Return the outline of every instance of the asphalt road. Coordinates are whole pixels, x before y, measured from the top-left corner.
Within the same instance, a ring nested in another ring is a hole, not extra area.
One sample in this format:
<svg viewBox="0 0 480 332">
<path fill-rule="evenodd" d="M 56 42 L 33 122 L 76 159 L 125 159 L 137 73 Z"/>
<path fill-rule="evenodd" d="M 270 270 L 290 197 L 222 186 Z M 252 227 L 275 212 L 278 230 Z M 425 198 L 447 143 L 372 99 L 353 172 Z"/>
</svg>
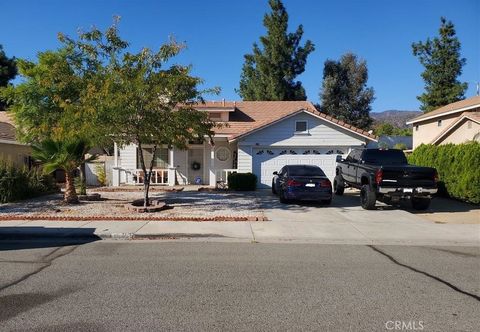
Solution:
<svg viewBox="0 0 480 332">
<path fill-rule="evenodd" d="M 150 241 L 137 242 L 100 241 L 78 245 L 68 245 L 64 243 L 20 242 L 0 242 L 0 330 L 68 331 L 219 330 L 310 330 L 333 331 L 393 331 L 398 330 L 449 331 L 477 331 L 480 324 L 480 248 L 464 247 L 360 246 L 348 245 L 221 243 Z"/>
</svg>

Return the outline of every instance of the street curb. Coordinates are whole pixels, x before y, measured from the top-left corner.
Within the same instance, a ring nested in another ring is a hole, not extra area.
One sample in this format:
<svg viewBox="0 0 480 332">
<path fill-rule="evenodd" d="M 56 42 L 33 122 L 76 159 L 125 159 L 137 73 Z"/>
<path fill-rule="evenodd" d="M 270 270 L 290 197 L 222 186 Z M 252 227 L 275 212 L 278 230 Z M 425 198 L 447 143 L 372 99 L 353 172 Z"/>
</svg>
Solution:
<svg viewBox="0 0 480 332">
<path fill-rule="evenodd" d="M 166 216 L 140 216 L 136 217 L 122 216 L 65 216 L 43 215 L 0 215 L 0 223 L 3 221 L 110 221 L 114 222 L 131 221 L 153 221 L 194 222 L 258 222 L 269 221 L 265 216 L 222 216 L 202 217 L 188 216 L 184 217 Z"/>
</svg>

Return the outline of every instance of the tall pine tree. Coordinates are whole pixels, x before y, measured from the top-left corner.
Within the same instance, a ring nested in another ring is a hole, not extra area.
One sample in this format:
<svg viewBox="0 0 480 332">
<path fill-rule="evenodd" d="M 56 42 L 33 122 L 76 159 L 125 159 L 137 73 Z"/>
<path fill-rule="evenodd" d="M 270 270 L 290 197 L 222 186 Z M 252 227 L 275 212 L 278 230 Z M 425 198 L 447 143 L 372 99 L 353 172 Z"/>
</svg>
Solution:
<svg viewBox="0 0 480 332">
<path fill-rule="evenodd" d="M 421 75 L 425 83 L 425 92 L 421 95 L 417 97 L 421 104 L 421 108 L 424 112 L 428 112 L 445 105 L 464 99 L 464 94 L 469 84 L 460 82 L 457 78 L 462 74 L 462 67 L 466 62 L 466 58 L 461 58 L 460 51 L 461 45 L 457 37 L 453 23 L 442 16 L 439 32 L 439 36 L 432 39 L 428 38 L 425 43 L 420 42 L 412 44 L 413 54 L 418 57 L 420 62 L 425 68 L 424 72 Z"/>
<path fill-rule="evenodd" d="M 271 13 L 265 15 L 263 23 L 267 30 L 267 35 L 260 37 L 262 49 L 254 42 L 253 49 L 253 54 L 246 54 L 241 76 L 239 94 L 245 100 L 306 100 L 306 94 L 301 82 L 294 80 L 298 75 L 304 72 L 306 63 L 307 57 L 314 49 L 313 43 L 307 39 L 303 47 L 299 45 L 303 34 L 303 28 L 301 24 L 294 33 L 288 33 L 288 13 L 280 0 L 268 0 L 271 8 Z"/>
<path fill-rule="evenodd" d="M 323 80 L 320 96 L 321 103 L 320 110 L 325 113 L 345 122 L 363 129 L 368 129 L 372 122 L 369 114 L 374 97 L 374 91 L 372 87 L 367 87 L 368 73 L 366 62 L 358 59 L 356 55 L 352 53 L 348 53 L 343 55 L 339 61 L 331 60 L 327 60 L 324 65 Z"/>
</svg>

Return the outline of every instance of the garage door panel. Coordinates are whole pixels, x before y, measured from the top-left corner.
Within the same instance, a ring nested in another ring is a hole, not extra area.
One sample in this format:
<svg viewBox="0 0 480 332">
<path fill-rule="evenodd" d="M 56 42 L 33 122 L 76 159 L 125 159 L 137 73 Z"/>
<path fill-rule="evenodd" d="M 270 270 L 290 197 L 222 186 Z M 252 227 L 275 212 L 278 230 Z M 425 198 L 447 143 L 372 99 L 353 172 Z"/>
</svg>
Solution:
<svg viewBox="0 0 480 332">
<path fill-rule="evenodd" d="M 302 164 L 319 166 L 332 181 L 335 175 L 336 154 L 344 154 L 348 151 L 344 148 L 331 147 L 319 149 L 314 149 L 307 147 L 305 148 L 297 148 L 293 149 L 281 148 L 275 148 L 267 149 L 257 148 L 253 150 L 253 172 L 257 175 L 260 188 L 266 188 L 270 187 L 274 171 L 279 171 L 283 166 L 288 165 Z"/>
</svg>

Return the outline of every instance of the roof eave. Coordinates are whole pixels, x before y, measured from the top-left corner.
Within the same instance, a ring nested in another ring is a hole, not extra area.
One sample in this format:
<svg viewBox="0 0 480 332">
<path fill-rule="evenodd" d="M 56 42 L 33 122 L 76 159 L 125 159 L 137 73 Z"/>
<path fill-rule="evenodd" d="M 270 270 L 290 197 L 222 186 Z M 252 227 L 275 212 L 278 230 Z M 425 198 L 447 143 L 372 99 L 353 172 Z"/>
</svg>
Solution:
<svg viewBox="0 0 480 332">
<path fill-rule="evenodd" d="M 473 104 L 475 105 L 468 106 L 461 108 L 433 115 L 425 117 L 422 118 L 423 115 L 413 119 L 406 122 L 407 125 L 428 120 L 447 115 L 452 114 L 459 112 L 467 111 L 472 109 L 479 108 L 480 104 Z"/>
</svg>

